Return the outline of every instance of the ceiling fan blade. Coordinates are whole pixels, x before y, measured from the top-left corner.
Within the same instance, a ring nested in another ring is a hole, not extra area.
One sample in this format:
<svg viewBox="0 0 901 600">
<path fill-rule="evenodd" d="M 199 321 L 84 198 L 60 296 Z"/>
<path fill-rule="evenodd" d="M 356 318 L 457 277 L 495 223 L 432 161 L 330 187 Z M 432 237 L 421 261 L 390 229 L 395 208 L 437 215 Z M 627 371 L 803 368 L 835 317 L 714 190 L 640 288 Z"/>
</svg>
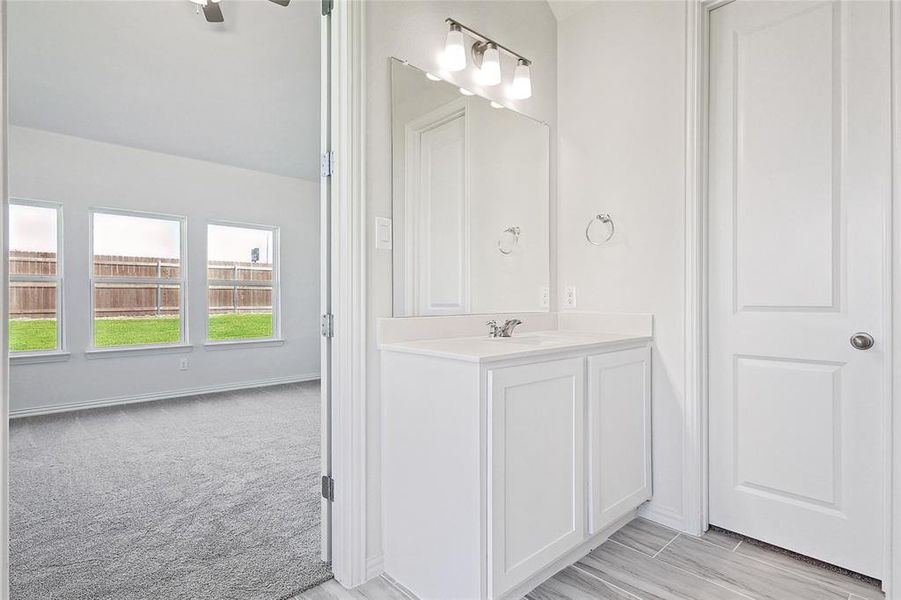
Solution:
<svg viewBox="0 0 901 600">
<path fill-rule="evenodd" d="M 291 0 L 269 0 L 272 2 L 277 4 L 281 6 L 288 6 L 290 1 Z"/>
<path fill-rule="evenodd" d="M 219 23 L 224 22 L 224 17 L 218 3 L 211 0 L 209 0 L 206 4 L 201 6 L 203 13 L 207 21 L 213 23 Z"/>
</svg>

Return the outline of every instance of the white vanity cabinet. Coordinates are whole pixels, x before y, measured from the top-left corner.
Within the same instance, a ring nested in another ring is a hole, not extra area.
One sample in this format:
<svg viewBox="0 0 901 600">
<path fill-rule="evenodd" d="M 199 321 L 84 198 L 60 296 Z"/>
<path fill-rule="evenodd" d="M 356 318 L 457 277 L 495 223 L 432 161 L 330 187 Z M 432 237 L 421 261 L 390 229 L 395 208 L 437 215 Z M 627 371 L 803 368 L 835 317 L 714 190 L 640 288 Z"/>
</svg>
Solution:
<svg viewBox="0 0 901 600">
<path fill-rule="evenodd" d="M 589 511 L 589 535 L 597 534 L 651 497 L 651 442 L 650 347 L 639 348 L 589 356 L 587 360 L 588 380 L 587 396 Z"/>
<path fill-rule="evenodd" d="M 386 574 L 421 599 L 517 599 L 548 577 L 588 552 L 634 515 L 636 508 L 650 498 L 650 353 L 647 337 L 590 343 L 583 339 L 542 352 L 540 346 L 529 350 L 511 343 L 509 355 L 448 352 L 446 347 L 424 343 L 382 347 L 382 482 L 384 569 Z"/>
<path fill-rule="evenodd" d="M 490 567 L 493 591 L 508 590 L 581 543 L 584 537 L 585 508 L 584 481 L 585 454 L 584 449 L 584 361 L 581 357 L 488 370 L 489 408 L 490 415 L 488 429 L 491 475 L 488 491 L 490 506 Z"/>
</svg>

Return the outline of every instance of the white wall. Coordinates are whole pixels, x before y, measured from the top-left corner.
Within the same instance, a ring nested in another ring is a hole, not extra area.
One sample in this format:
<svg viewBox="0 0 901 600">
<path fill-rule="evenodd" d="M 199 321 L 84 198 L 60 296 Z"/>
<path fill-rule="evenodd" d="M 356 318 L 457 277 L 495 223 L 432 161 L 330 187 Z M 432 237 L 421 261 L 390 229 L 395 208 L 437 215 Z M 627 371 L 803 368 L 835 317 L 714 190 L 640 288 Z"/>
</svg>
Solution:
<svg viewBox="0 0 901 600">
<path fill-rule="evenodd" d="M 67 345 L 72 357 L 64 362 L 12 366 L 10 377 L 10 404 L 13 411 L 143 395 L 188 392 L 211 387 L 315 377 L 319 374 L 319 182 L 279 176 L 25 128 L 11 126 L 9 144 L 10 196 L 63 203 L 65 319 Z M 90 340 L 88 223 L 90 207 L 130 209 L 187 216 L 188 339 L 193 346 L 192 352 L 88 359 L 83 352 Z M 280 226 L 281 292 L 283 346 L 245 349 L 209 350 L 204 348 L 206 329 L 206 220 L 224 220 Z M 180 358 L 188 357 L 189 370 L 179 371 Z"/>
<path fill-rule="evenodd" d="M 395 56 L 428 71 L 440 71 L 438 57 L 443 48 L 447 30 L 444 18 L 452 17 L 532 59 L 533 98 L 522 101 L 509 101 L 502 86 L 487 90 L 492 97 L 551 126 L 551 190 L 556 188 L 554 133 L 557 114 L 557 23 L 547 3 L 542 1 L 524 2 L 509 0 L 489 2 L 436 1 L 415 0 L 404 2 L 374 0 L 366 4 L 366 69 L 365 98 L 366 114 L 365 189 L 368 231 L 372 232 L 374 217 L 391 217 L 391 99 L 389 58 Z M 367 251 L 368 309 L 367 417 L 367 555 L 374 569 L 378 568 L 381 552 L 379 357 L 375 344 L 375 319 L 392 315 L 391 252 L 377 251 L 369 247 Z M 470 70 L 453 75 L 453 80 L 460 85 L 475 89 Z M 503 68 L 508 81 L 512 73 L 512 64 L 504 61 Z M 551 232 L 553 236 L 554 200 L 552 192 Z M 554 241 L 552 237 L 551 247 L 553 261 Z"/>
<path fill-rule="evenodd" d="M 686 2 L 650 1 L 597 1 L 560 20 L 558 34 L 558 149 L 558 286 L 576 285 L 578 310 L 654 313 L 656 342 L 653 359 L 654 497 L 649 516 L 680 528 L 683 522 L 682 453 L 684 390 L 684 258 L 685 62 Z M 616 224 L 616 238 L 602 247 L 588 245 L 583 231 L 593 215 L 608 211 Z"/>
</svg>

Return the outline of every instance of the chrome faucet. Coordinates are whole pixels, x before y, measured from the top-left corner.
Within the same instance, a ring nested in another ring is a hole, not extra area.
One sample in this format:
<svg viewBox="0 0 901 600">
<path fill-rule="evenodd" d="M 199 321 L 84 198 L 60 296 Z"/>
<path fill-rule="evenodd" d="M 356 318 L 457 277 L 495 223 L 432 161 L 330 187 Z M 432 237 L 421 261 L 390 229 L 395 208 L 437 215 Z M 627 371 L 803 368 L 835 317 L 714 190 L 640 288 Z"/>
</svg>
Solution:
<svg viewBox="0 0 901 600">
<path fill-rule="evenodd" d="M 491 320 L 486 323 L 489 328 L 489 337 L 494 338 L 503 337 L 507 338 L 512 337 L 515 328 L 523 322 L 518 319 L 511 319 L 505 321 L 504 325 L 498 325 L 497 320 Z"/>
</svg>

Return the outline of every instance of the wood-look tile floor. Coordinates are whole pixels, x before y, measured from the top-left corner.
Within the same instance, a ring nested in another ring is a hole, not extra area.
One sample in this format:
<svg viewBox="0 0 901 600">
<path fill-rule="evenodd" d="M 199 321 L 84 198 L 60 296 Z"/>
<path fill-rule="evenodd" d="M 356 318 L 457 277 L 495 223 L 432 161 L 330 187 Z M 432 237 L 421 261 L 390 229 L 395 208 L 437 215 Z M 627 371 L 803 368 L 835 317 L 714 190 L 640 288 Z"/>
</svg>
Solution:
<svg viewBox="0 0 901 600">
<path fill-rule="evenodd" d="M 636 519 L 576 564 L 563 570 L 527 595 L 525 600 L 882 600 L 884 596 L 876 586 L 816 564 L 810 563 L 722 532 L 710 531 L 701 538 L 684 535 L 642 519 Z M 376 579 L 349 592 L 332 580 L 299 596 L 300 600 L 411 600 L 405 594 L 384 579 Z"/>
</svg>

